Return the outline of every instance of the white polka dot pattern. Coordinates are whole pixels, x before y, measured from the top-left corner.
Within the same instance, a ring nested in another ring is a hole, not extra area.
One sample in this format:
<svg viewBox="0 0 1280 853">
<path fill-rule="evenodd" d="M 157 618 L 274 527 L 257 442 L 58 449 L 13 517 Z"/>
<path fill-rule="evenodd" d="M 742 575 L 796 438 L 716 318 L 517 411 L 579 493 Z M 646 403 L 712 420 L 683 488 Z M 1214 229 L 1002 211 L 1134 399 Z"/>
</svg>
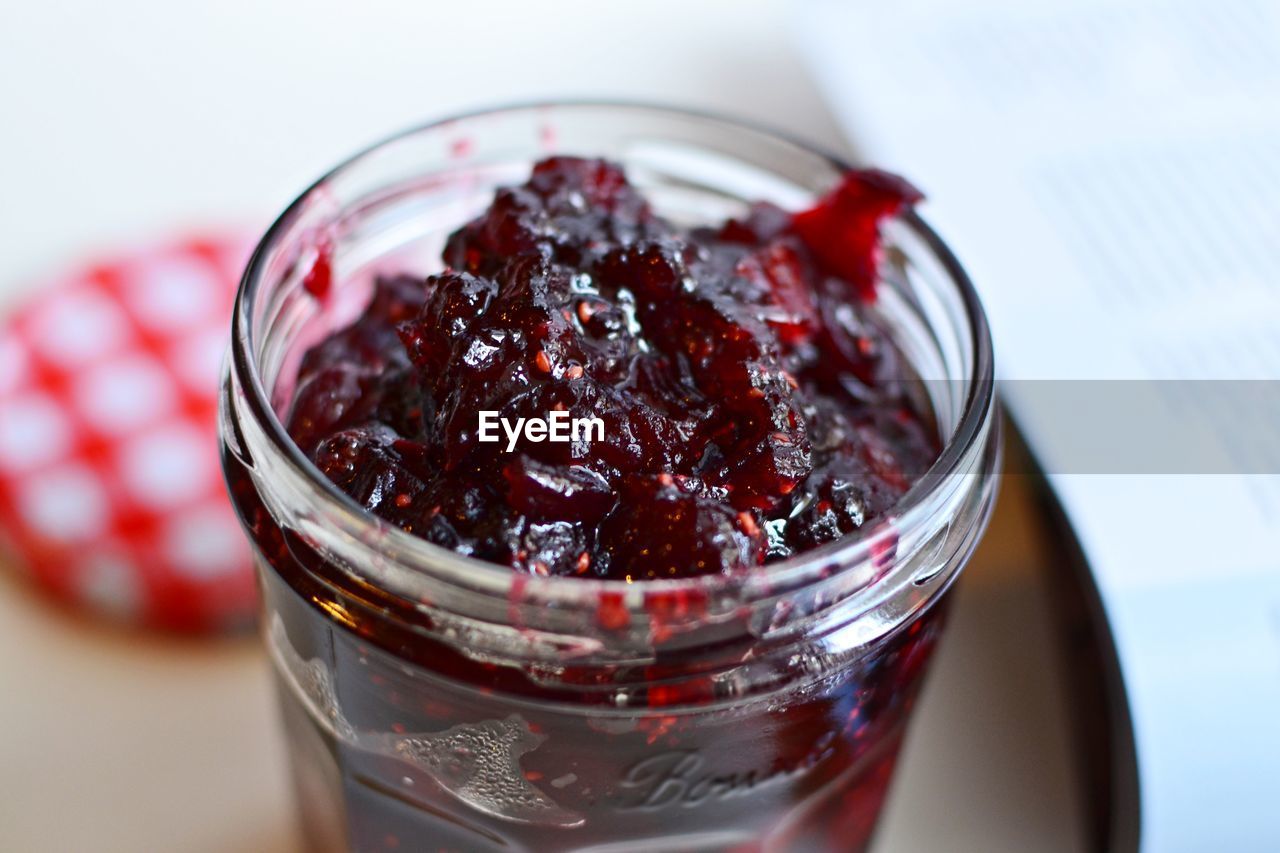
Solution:
<svg viewBox="0 0 1280 853">
<path fill-rule="evenodd" d="M 108 555 L 91 555 L 78 567 L 75 585 L 81 602 L 93 609 L 118 620 L 131 621 L 138 617 L 144 598 L 144 589 L 138 574 L 126 559 Z"/>
<path fill-rule="evenodd" d="M 20 510 L 31 528 L 46 539 L 62 542 L 79 543 L 99 535 L 105 529 L 108 513 L 106 491 L 93 471 L 83 464 L 70 463 L 28 478 L 20 491 Z"/>
<path fill-rule="evenodd" d="M 129 284 L 125 289 L 127 304 L 136 318 L 148 328 L 165 333 L 203 327 L 206 319 L 220 308 L 225 283 L 219 279 L 217 271 L 201 260 L 180 255 L 148 260 L 129 270 Z"/>
<path fill-rule="evenodd" d="M 186 505 L 206 493 L 217 472 L 208 463 L 208 456 L 214 452 L 214 444 L 203 439 L 200 431 L 185 424 L 163 426 L 132 438 L 122 449 L 118 457 L 118 472 L 129 495 L 138 504 L 161 511 Z"/>
<path fill-rule="evenodd" d="M 39 583 L 71 604 L 118 619 L 183 631 L 220 630 L 229 625 L 243 626 L 256 605 L 249 549 L 224 492 L 217 454 L 216 417 L 218 371 L 228 335 L 234 290 L 252 244 L 246 239 L 187 240 L 132 253 L 36 291 L 37 297 L 0 323 L 0 544 L 14 552 L 4 562 L 23 567 Z"/>
<path fill-rule="evenodd" d="M 15 396 L 6 402 L 0 422 L 0 467 L 13 471 L 19 471 L 39 466 L 61 457 L 66 453 L 70 438 L 70 427 L 56 403 L 46 395 L 37 393 Z"/>
<path fill-rule="evenodd" d="M 214 578 L 237 571 L 241 565 L 243 533 L 236 522 L 225 513 L 204 509 L 176 516 L 168 526 L 164 538 L 164 547 L 174 566 L 187 575 L 196 579 Z"/>
<path fill-rule="evenodd" d="M 128 335 L 128 323 L 120 307 L 105 294 L 86 286 L 74 288 L 57 298 L 45 298 L 29 325 L 29 341 L 43 359 L 66 368 L 75 368 L 112 354 L 126 343 Z"/>
<path fill-rule="evenodd" d="M 176 403 L 176 395 L 171 381 L 153 359 L 140 353 L 105 362 L 80 373 L 73 382 L 75 402 L 88 424 L 105 433 L 113 435 L 130 432 L 151 423 L 171 411 Z"/>
</svg>

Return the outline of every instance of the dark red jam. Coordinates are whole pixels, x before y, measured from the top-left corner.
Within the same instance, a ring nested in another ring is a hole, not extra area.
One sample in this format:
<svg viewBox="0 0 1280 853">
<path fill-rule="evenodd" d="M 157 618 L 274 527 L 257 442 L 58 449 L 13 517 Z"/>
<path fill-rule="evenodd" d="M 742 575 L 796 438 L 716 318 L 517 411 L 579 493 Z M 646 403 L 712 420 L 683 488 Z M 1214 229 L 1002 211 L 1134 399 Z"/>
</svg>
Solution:
<svg viewBox="0 0 1280 853">
<path fill-rule="evenodd" d="M 870 308 L 876 297 L 878 222 L 918 197 L 906 183 L 879 172 L 856 172 L 814 209 L 795 215 L 765 203 L 718 227 L 682 228 L 657 216 L 616 165 L 563 157 L 540 162 L 524 186 L 499 190 L 489 210 L 448 239 L 441 275 L 384 277 L 361 319 L 312 348 L 303 359 L 287 428 L 328 478 L 366 509 L 433 543 L 525 573 L 637 580 L 742 572 L 858 531 L 880 520 L 937 455 L 938 438 L 913 400 L 909 371 Z M 810 626 L 780 651 L 757 642 L 765 628 L 746 607 L 699 622 L 710 604 L 693 594 L 644 593 L 650 648 L 634 663 L 569 652 L 553 663 L 514 663 L 432 601 L 406 601 L 324 556 L 306 527 L 269 508 L 233 435 L 224 454 L 231 494 L 261 557 L 266 631 L 275 660 L 303 829 L 312 847 L 366 851 L 859 851 L 869 843 L 914 698 L 943 621 L 945 598 L 876 640 L 851 639 L 832 627 Z M 481 410 L 513 420 L 560 413 L 603 421 L 602 435 L 570 441 L 479 441 Z M 624 643 L 636 617 L 621 593 L 605 591 L 588 619 L 603 644 Z M 305 288 L 322 299 L 332 284 L 327 249 Z M 526 631 L 517 615 L 528 577 L 516 578 L 507 627 Z M 779 605 L 772 619 L 803 618 Z"/>
<path fill-rule="evenodd" d="M 525 185 L 500 189 L 488 210 L 449 237 L 441 275 L 383 277 L 363 317 L 310 350 L 301 365 L 288 431 L 328 478 L 369 511 L 443 547 L 527 573 L 637 580 L 732 572 L 782 559 L 861 529 L 883 515 L 937 457 L 937 437 L 910 398 L 900 354 L 866 309 L 876 296 L 879 222 L 919 197 L 903 180 L 875 171 L 855 172 L 815 208 L 793 215 L 764 202 L 716 228 L 678 226 L 656 215 L 619 167 L 607 161 L 558 157 L 537 163 Z M 545 422 L 563 417 L 563 441 L 537 440 L 525 431 L 513 442 L 499 423 Z M 570 434 L 569 424 L 592 418 L 598 426 Z M 488 436 L 482 431 L 481 412 L 494 412 Z"/>
</svg>

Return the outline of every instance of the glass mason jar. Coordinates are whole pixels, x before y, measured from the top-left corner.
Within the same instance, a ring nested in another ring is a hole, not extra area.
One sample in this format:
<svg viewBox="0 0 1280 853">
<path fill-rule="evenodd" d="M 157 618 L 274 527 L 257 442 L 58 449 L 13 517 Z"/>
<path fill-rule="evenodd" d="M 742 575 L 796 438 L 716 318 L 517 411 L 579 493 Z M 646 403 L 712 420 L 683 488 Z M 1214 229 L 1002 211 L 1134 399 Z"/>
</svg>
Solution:
<svg viewBox="0 0 1280 853">
<path fill-rule="evenodd" d="M 947 592 L 984 528 L 993 498 L 998 448 L 989 335 L 977 296 L 950 252 L 913 212 L 885 224 L 884 282 L 874 309 L 897 338 L 946 444 L 940 458 L 888 516 L 868 530 L 776 564 L 736 575 L 637 582 L 526 576 L 436 547 L 370 515 L 327 481 L 293 444 L 282 425 L 301 353 L 361 310 L 378 272 L 438 272 L 445 236 L 487 206 L 496 185 L 522 182 L 533 160 L 554 152 L 602 156 L 621 162 L 658 212 L 678 222 L 720 222 L 759 198 L 802 208 L 838 180 L 846 164 L 774 133 L 703 115 L 636 105 L 550 104 L 495 110 L 439 122 L 382 142 L 331 171 L 293 203 L 258 245 L 239 292 L 221 415 L 224 464 L 233 501 L 256 549 L 263 597 L 263 629 L 274 663 L 305 834 L 315 849 L 706 851 L 860 850 L 869 840 L 921 678 L 941 630 Z"/>
</svg>

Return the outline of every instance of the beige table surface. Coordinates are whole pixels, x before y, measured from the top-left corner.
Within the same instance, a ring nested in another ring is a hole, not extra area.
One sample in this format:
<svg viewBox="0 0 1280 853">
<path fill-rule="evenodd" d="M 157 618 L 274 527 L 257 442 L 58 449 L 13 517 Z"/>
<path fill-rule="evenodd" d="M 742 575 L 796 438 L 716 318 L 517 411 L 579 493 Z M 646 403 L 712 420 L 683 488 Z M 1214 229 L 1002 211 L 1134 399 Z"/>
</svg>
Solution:
<svg viewBox="0 0 1280 853">
<path fill-rule="evenodd" d="M 269 689 L 265 659 L 253 638 L 215 643 L 166 641 L 87 625 L 53 608 L 7 574 L 0 597 L 0 851 L 286 851 L 296 849 L 282 745 Z M 1081 815 L 1067 733 L 1066 708 L 1042 574 L 1036 556 L 1041 543 L 1020 478 L 1009 477 L 990 533 L 962 580 L 948 637 L 942 646 L 911 732 L 876 850 L 881 851 L 1077 851 L 1083 849 Z"/>
<path fill-rule="evenodd" d="M 677 102 L 753 117 L 836 148 L 843 144 L 790 39 L 786 0 L 652 0 L 643 4 L 494 2 L 227 0 L 203 5 L 131 0 L 100 4 L 45 0 L 0 4 L 0 248 L 0 309 L 48 272 L 100 248 L 206 222 L 261 223 L 332 162 L 381 135 L 428 118 L 496 102 L 575 95 Z M 253 639 L 203 643 L 125 634 L 70 619 L 40 600 L 0 565 L 0 853 L 56 851 L 285 851 L 296 845 L 265 661 Z M 1026 499 L 1008 488 L 992 532 L 961 587 L 952 625 L 921 704 L 879 840 L 879 851 L 1076 851 L 1083 834 L 1043 585 Z"/>
</svg>

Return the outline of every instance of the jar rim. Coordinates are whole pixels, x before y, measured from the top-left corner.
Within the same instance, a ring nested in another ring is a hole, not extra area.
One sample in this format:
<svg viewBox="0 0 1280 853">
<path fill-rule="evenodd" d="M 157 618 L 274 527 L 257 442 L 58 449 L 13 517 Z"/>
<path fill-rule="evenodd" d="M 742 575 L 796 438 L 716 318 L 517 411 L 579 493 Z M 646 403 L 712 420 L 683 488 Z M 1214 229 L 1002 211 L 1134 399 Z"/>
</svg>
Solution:
<svg viewBox="0 0 1280 853">
<path fill-rule="evenodd" d="M 985 313 L 971 280 L 947 245 L 913 209 L 894 217 L 919 239 L 958 291 L 973 347 L 972 371 L 958 421 L 937 459 L 877 524 L 777 562 L 732 573 L 633 582 L 617 579 L 524 575 L 505 566 L 466 556 L 407 532 L 369 512 L 329 480 L 298 447 L 279 418 L 260 374 L 254 345 L 252 311 L 270 252 L 310 201 L 330 182 L 390 145 L 468 119 L 545 110 L 610 109 L 698 120 L 732 131 L 755 134 L 819 158 L 842 174 L 855 167 L 847 159 L 764 124 L 703 110 L 638 101 L 575 99 L 519 102 L 469 111 L 426 122 L 380 139 L 334 166 L 298 195 L 268 229 L 255 247 L 241 279 L 233 311 L 230 367 L 241 389 L 248 414 L 256 420 L 275 454 L 294 478 L 310 487 L 348 531 L 395 554 L 409 569 L 475 593 L 507 596 L 518 583 L 523 594 L 544 601 L 616 595 L 635 602 L 634 592 L 673 596 L 693 592 L 712 596 L 730 590 L 773 594 L 830 578 L 829 567 L 860 565 L 877 553 L 877 547 L 894 539 L 897 530 L 919 522 L 930 510 L 927 499 L 960 470 L 981 437 L 994 403 L 993 349 Z M 852 594 L 855 599 L 892 585 L 910 561 L 902 561 Z"/>
</svg>

